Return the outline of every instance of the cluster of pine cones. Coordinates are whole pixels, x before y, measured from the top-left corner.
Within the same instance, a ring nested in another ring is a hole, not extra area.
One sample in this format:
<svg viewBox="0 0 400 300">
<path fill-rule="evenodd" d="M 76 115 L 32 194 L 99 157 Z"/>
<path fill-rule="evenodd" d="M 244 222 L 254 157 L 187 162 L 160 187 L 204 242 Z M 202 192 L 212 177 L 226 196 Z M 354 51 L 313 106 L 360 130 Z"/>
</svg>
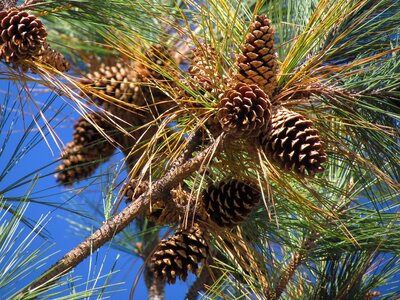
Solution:
<svg viewBox="0 0 400 300">
<path fill-rule="evenodd" d="M 301 176 L 313 176 L 317 173 L 323 171 L 322 163 L 326 160 L 322 142 L 312 122 L 298 113 L 288 110 L 282 104 L 274 105 L 274 95 L 277 84 L 278 61 L 274 48 L 274 33 L 270 21 L 264 16 L 256 16 L 255 20 L 251 25 L 240 55 L 236 59 L 237 71 L 229 82 L 228 87 L 225 91 L 220 92 L 217 118 L 223 131 L 235 138 L 243 138 L 251 141 L 255 139 L 269 158 L 275 162 L 285 170 L 294 172 Z M 175 282 L 176 278 L 186 279 L 188 270 L 195 273 L 198 269 L 197 264 L 206 261 L 209 254 L 208 237 L 206 230 L 202 230 L 201 226 L 195 223 L 192 228 L 184 230 L 180 229 L 167 239 L 162 240 L 152 258 L 156 274 L 171 283 Z M 206 212 L 209 219 L 218 226 L 230 228 L 245 220 L 251 211 L 259 202 L 261 195 L 259 189 L 251 184 L 240 180 L 233 179 L 213 184 L 203 191 L 202 200 L 202 207 Z M 206 93 L 218 93 L 218 80 L 209 70 L 215 70 L 215 56 L 210 46 L 203 46 L 194 53 L 207 53 L 208 57 L 194 57 L 188 73 L 196 84 L 191 85 Z"/>
<path fill-rule="evenodd" d="M 256 16 L 246 37 L 241 53 L 236 56 L 237 71 L 228 79 L 215 76 L 217 62 L 214 49 L 208 45 L 201 45 L 193 51 L 193 56 L 188 71 L 190 80 L 185 82 L 191 89 L 197 91 L 204 96 L 210 95 L 220 99 L 215 117 L 220 130 L 233 137 L 247 140 L 260 146 L 268 158 L 284 170 L 293 172 L 302 177 L 311 176 L 323 171 L 322 164 L 327 158 L 323 149 L 324 145 L 311 120 L 275 101 L 277 86 L 278 59 L 274 47 L 274 32 L 270 22 L 265 16 Z M 180 228 L 173 234 L 160 242 L 152 257 L 151 261 L 156 275 L 173 284 L 177 278 L 185 280 L 189 272 L 198 273 L 200 263 L 204 263 L 210 255 L 210 230 L 201 225 L 209 221 L 220 228 L 231 228 L 243 222 L 260 201 L 261 191 L 251 183 L 236 179 L 231 179 L 212 184 L 203 191 L 199 210 L 205 213 L 193 213 L 198 218 L 191 228 Z M 93 102 L 122 120 L 130 123 L 137 128 L 151 121 L 158 115 L 169 109 L 172 101 L 163 101 L 169 97 L 154 82 L 169 82 L 157 70 L 156 65 L 161 70 L 171 62 L 177 64 L 170 50 L 155 45 L 146 52 L 146 59 L 153 68 L 137 62 L 117 63 L 111 66 L 102 65 L 99 69 L 87 74 L 81 82 L 87 86 L 89 92 L 85 95 Z M 101 160 L 109 159 L 115 148 L 98 131 L 108 134 L 118 132 L 114 139 L 128 151 L 136 141 L 134 134 L 128 139 L 111 125 L 103 113 L 94 113 L 82 118 L 76 123 L 73 142 L 67 145 L 62 154 L 63 161 L 58 168 L 57 181 L 67 185 L 91 175 Z M 180 223 L 179 213 L 168 213 L 173 209 L 163 200 L 155 203 L 153 212 L 148 214 L 159 224 Z M 172 197 L 176 207 L 185 208 L 190 201 L 189 196 L 181 193 Z M 140 194 L 135 186 L 129 186 L 127 194 L 131 198 Z M 132 107 L 148 107 L 140 117 L 131 111 Z M 182 91 L 180 100 L 190 96 L 187 92 Z M 108 97 L 119 99 L 118 103 L 110 102 Z M 143 135 L 143 131 L 138 131 L 138 135 Z M 150 136 L 154 133 L 149 131 Z"/>
<path fill-rule="evenodd" d="M 61 72 L 65 72 L 69 70 L 70 66 L 68 62 L 61 53 L 51 48 L 46 40 L 47 36 L 47 31 L 41 20 L 40 20 L 33 15 L 16 7 L 7 7 L 0 11 L 0 59 L 16 68 L 20 67 L 24 70 L 30 69 L 26 62 L 30 60 L 38 62 L 52 67 Z"/>
<path fill-rule="evenodd" d="M 220 102 L 218 112 L 218 119 L 224 131 L 235 137 L 255 137 L 267 156 L 285 170 L 292 171 L 301 176 L 313 176 L 317 173 L 323 171 L 322 163 L 326 161 L 327 157 L 323 149 L 324 144 L 321 140 L 317 131 L 310 120 L 299 114 L 284 107 L 284 103 L 277 104 L 274 100 L 274 96 L 277 85 L 278 62 L 274 47 L 274 32 L 269 19 L 263 16 L 255 16 L 255 21 L 251 24 L 249 32 L 246 37 L 241 53 L 237 55 L 236 62 L 238 70 L 234 75 L 235 84 L 220 96 Z"/>
</svg>

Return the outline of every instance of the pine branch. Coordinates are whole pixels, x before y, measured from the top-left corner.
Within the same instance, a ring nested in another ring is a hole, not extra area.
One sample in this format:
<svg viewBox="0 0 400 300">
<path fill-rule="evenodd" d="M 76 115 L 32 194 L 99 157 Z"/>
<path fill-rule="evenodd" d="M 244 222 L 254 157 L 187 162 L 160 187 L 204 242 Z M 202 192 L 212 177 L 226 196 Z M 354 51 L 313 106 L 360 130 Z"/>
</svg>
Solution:
<svg viewBox="0 0 400 300">
<path fill-rule="evenodd" d="M 156 233 L 149 231 L 145 233 L 143 238 L 144 244 L 143 250 L 141 253 L 142 258 L 145 260 L 144 281 L 148 290 L 148 299 L 157 300 L 165 300 L 165 280 L 156 277 L 154 273 L 150 258 L 155 249 L 160 241 L 158 233 L 158 229 Z M 156 225 L 153 222 L 149 222 L 148 227 L 152 228 Z M 141 217 L 137 220 L 141 222 L 139 223 L 143 223 L 145 217 Z"/>
<path fill-rule="evenodd" d="M 225 136 L 222 133 L 211 145 L 177 168 L 173 168 L 162 178 L 154 183 L 150 189 L 133 202 L 117 215 L 108 220 L 95 232 L 76 247 L 69 252 L 40 277 L 35 281 L 23 289 L 19 295 L 18 299 L 22 298 L 31 291 L 35 289 L 45 289 L 59 279 L 59 274 L 65 274 L 80 263 L 92 253 L 109 241 L 126 227 L 138 216 L 142 214 L 148 209 L 151 199 L 160 199 L 163 195 L 181 182 L 205 164 L 209 162 L 212 157 L 224 147 L 224 140 Z"/>
<path fill-rule="evenodd" d="M 185 299 L 190 300 L 196 300 L 199 295 L 199 292 L 205 289 L 205 284 L 209 283 L 212 278 L 211 279 L 211 275 L 209 272 L 205 267 L 200 275 L 190 287 L 186 295 Z"/>
<path fill-rule="evenodd" d="M 286 288 L 296 270 L 303 262 L 307 255 L 305 252 L 311 249 L 315 243 L 318 236 L 317 234 L 314 234 L 304 240 L 299 250 L 295 251 L 292 259 L 287 266 L 285 270 L 282 274 L 276 287 L 269 298 L 275 300 L 279 299 L 283 292 Z"/>
<path fill-rule="evenodd" d="M 285 270 L 281 275 L 278 282 L 277 286 L 270 296 L 270 298 L 275 300 L 279 299 L 289 283 L 293 275 L 297 269 L 303 262 L 307 258 L 309 251 L 315 247 L 317 240 L 322 236 L 317 232 L 312 232 L 309 236 L 304 239 L 301 245 L 300 249 L 294 252 L 292 260 L 290 261 Z M 352 202 L 352 199 L 344 202 L 339 201 L 332 207 L 332 211 L 333 211 L 339 214 L 348 208 Z M 347 195 L 352 189 L 355 183 L 351 180 L 348 184 L 347 189 L 345 193 Z M 328 223 L 334 221 L 333 217 L 328 217 L 327 220 Z"/>
</svg>

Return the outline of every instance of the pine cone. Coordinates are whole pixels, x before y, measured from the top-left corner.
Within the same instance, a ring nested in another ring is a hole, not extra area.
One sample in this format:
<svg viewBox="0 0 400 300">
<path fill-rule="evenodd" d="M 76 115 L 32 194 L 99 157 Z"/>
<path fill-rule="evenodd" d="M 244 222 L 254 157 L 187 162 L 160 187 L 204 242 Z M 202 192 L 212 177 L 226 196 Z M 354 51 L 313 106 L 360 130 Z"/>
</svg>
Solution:
<svg viewBox="0 0 400 300">
<path fill-rule="evenodd" d="M 98 166 L 100 162 L 95 161 L 95 157 L 88 153 L 82 145 L 77 145 L 73 142 L 68 143 L 61 154 L 62 159 L 63 157 L 63 162 L 57 167 L 56 171 L 58 172 L 56 175 L 57 182 L 67 186 L 71 185 L 75 182 L 88 177 L 92 175 Z"/>
<path fill-rule="evenodd" d="M 141 180 L 134 179 L 124 184 L 124 187 L 122 192 L 122 196 L 127 198 L 126 201 L 127 203 L 139 197 L 145 192 L 149 189 L 149 183 L 150 182 Z"/>
<path fill-rule="evenodd" d="M 103 161 L 108 159 L 113 153 L 115 149 L 113 145 L 106 140 L 100 133 L 97 128 L 84 118 L 80 118 L 74 126 L 73 141 L 65 147 L 61 155 L 63 161 L 57 168 L 58 174 L 56 175 L 57 181 L 65 185 L 70 185 L 74 182 L 88 177 L 93 174 L 96 169 L 99 165 L 101 160 Z M 97 113 L 91 113 L 88 117 L 100 127 L 107 131 L 111 129 L 103 117 Z"/>
<path fill-rule="evenodd" d="M 76 144 L 87 146 L 94 146 L 98 147 L 100 143 L 101 144 L 107 142 L 103 136 L 99 131 L 100 130 L 105 132 L 106 134 L 113 130 L 113 126 L 107 122 L 103 114 L 96 112 L 87 114 L 85 117 L 81 117 L 74 125 L 73 140 Z M 91 120 L 91 122 L 88 121 Z"/>
<path fill-rule="evenodd" d="M 245 43 L 242 47 L 242 54 L 237 55 L 236 62 L 238 69 L 238 73 L 235 74 L 236 79 L 247 84 L 257 84 L 270 98 L 277 85 L 277 68 L 278 62 L 274 47 L 274 31 L 271 26 L 270 21 L 265 15 L 255 16 L 255 21 L 251 24 L 249 32 L 246 37 Z"/>
<path fill-rule="evenodd" d="M 151 211 L 148 216 L 150 220 L 156 224 L 161 226 L 167 224 L 175 224 L 179 222 L 186 213 L 188 213 L 188 218 L 190 219 L 194 218 L 194 214 L 200 215 L 202 211 L 197 207 L 195 207 L 195 201 L 190 202 L 190 196 L 188 192 L 184 190 L 180 185 L 170 191 L 171 199 L 164 199 L 159 201 L 155 201 L 151 208 Z"/>
<path fill-rule="evenodd" d="M 218 225 L 222 227 L 232 227 L 245 220 L 253 208 L 259 203 L 260 195 L 260 190 L 245 182 L 236 179 L 232 179 L 226 182 L 223 181 L 216 185 L 212 185 L 203 191 L 203 201 L 205 208 L 211 219 Z"/>
<path fill-rule="evenodd" d="M 249 85 L 242 83 L 238 83 L 234 88 L 229 90 L 222 95 L 217 116 L 223 130 L 237 137 L 246 136 L 246 137 L 257 136 L 263 132 L 267 132 L 270 130 L 271 114 L 271 104 L 267 95 L 256 85 Z"/>
<path fill-rule="evenodd" d="M 54 68 L 61 72 L 66 72 L 70 69 L 70 65 L 69 63 L 61 53 L 56 50 L 52 49 L 46 42 L 42 49 L 38 54 L 38 55 L 34 57 L 35 60 L 41 63 L 49 65 Z"/>
<path fill-rule="evenodd" d="M 189 271 L 196 274 L 198 270 L 198 263 L 204 263 L 207 257 L 209 249 L 207 242 L 202 231 L 196 223 L 192 228 L 184 230 L 181 229 L 176 231 L 175 234 L 161 241 L 153 255 L 152 260 L 156 277 L 161 278 L 166 278 L 168 283 L 175 283 L 178 277 L 182 280 L 186 280 Z"/>
<path fill-rule="evenodd" d="M 85 78 L 80 81 L 84 84 L 87 84 L 101 91 L 107 95 L 128 103 L 134 103 L 138 99 L 140 99 L 140 89 L 137 85 L 137 74 L 130 65 L 125 66 L 121 63 L 118 63 L 112 66 L 107 66 L 103 64 L 101 66 L 97 71 L 87 74 Z M 99 97 L 94 94 L 90 94 L 89 97 L 100 105 L 104 104 L 104 101 Z"/>
<path fill-rule="evenodd" d="M 302 176 L 306 175 L 313 176 L 317 173 L 325 169 L 320 165 L 326 161 L 327 157 L 323 149 L 324 144 L 321 140 L 317 130 L 312 127 L 313 123 L 312 121 L 295 112 L 280 107 L 273 115 L 272 120 L 272 131 L 270 135 L 260 135 L 260 143 L 267 155 L 273 160 L 281 165 L 281 167 L 287 170 L 292 170 Z"/>
<path fill-rule="evenodd" d="M 140 76 L 142 76 L 143 81 L 147 81 L 151 79 L 154 80 L 166 80 L 166 77 L 158 71 L 168 69 L 168 67 L 172 62 L 173 58 L 172 57 L 172 51 L 164 46 L 158 44 L 154 44 L 145 52 L 145 56 L 149 63 L 146 65 L 137 62 L 137 70 Z"/>
<path fill-rule="evenodd" d="M 205 44 L 193 50 L 193 56 L 191 60 L 191 64 L 188 69 L 188 72 L 192 80 L 189 83 L 190 87 L 195 90 L 201 90 L 211 94 L 216 94 L 219 85 L 216 81 L 218 76 L 216 76 L 217 72 L 217 56 L 214 48 L 209 45 Z"/>
<path fill-rule="evenodd" d="M 20 11 L 17 9 L 12 9 L 0 12 L 0 57 L 4 59 L 7 62 L 15 63 L 22 59 L 30 58 L 35 55 L 37 55 L 43 48 L 47 34 L 46 30 L 41 21 L 34 16 L 24 11 Z"/>
</svg>

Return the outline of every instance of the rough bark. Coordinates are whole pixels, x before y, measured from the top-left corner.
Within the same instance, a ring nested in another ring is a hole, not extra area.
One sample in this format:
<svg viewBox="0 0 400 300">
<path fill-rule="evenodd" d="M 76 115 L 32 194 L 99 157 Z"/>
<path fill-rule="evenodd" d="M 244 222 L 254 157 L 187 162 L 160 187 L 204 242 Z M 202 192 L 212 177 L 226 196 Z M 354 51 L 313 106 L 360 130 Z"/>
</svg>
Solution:
<svg viewBox="0 0 400 300">
<path fill-rule="evenodd" d="M 29 285 L 20 293 L 18 298 L 20 298 L 37 288 L 43 289 L 54 283 L 60 278 L 60 274 L 65 274 L 102 246 L 131 223 L 135 218 L 143 213 L 148 209 L 151 199 L 155 199 L 160 198 L 163 194 L 179 184 L 182 180 L 186 178 L 201 167 L 205 163 L 222 147 L 222 142 L 223 136 L 221 135 L 214 143 L 183 164 L 167 172 L 165 176 L 153 183 L 152 187 L 118 214 L 108 220 L 97 230 L 76 247 L 69 252 L 33 283 Z"/>
<path fill-rule="evenodd" d="M 276 300 L 280 298 L 283 292 L 284 292 L 292 277 L 298 268 L 303 262 L 306 257 L 307 259 L 308 252 L 314 247 L 315 243 L 319 236 L 319 233 L 313 233 L 308 237 L 304 240 L 299 250 L 295 251 L 292 259 L 287 266 L 283 273 L 282 273 L 278 283 L 275 289 L 271 294 L 270 299 Z"/>
<path fill-rule="evenodd" d="M 147 228 L 153 228 L 156 224 L 150 221 L 148 221 L 146 233 L 144 233 L 143 240 L 143 248 L 139 255 L 145 260 L 144 279 L 145 283 L 148 290 L 148 300 L 164 300 L 165 296 L 165 280 L 159 279 L 154 275 L 153 266 L 150 258 L 155 248 L 160 242 L 158 229 L 155 233 Z M 145 216 L 140 216 L 136 221 L 138 226 L 142 231 L 144 228 L 145 220 Z"/>
<path fill-rule="evenodd" d="M 186 295 L 185 299 L 190 300 L 196 300 L 198 297 L 200 292 L 205 290 L 205 286 L 206 284 L 210 284 L 211 276 L 208 270 L 204 269 L 200 275 L 191 286 L 188 291 Z"/>
</svg>

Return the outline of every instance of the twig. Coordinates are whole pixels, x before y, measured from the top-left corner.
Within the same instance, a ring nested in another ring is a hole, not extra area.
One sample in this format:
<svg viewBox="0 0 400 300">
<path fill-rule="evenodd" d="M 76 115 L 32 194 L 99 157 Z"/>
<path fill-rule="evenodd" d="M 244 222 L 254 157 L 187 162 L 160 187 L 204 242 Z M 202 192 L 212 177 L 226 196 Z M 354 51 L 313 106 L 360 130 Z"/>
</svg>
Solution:
<svg viewBox="0 0 400 300">
<path fill-rule="evenodd" d="M 296 270 L 307 256 L 307 252 L 311 250 L 315 245 L 316 241 L 320 238 L 320 234 L 318 232 L 314 232 L 304 240 L 299 250 L 295 251 L 292 259 L 285 270 L 280 277 L 278 285 L 272 293 L 270 298 L 275 300 L 279 299 L 281 295 L 286 288 L 291 278 Z M 347 209 L 352 202 L 351 200 L 343 204 L 340 200 L 332 208 L 333 212 L 340 213 Z M 354 184 L 351 180 L 345 194 L 346 196 L 351 190 Z M 326 221 L 330 222 L 334 221 L 333 217 L 328 217 Z"/>
<path fill-rule="evenodd" d="M 181 156 L 177 158 L 174 162 L 172 166 L 172 171 L 175 167 L 176 168 L 182 164 L 190 158 L 194 151 L 200 146 L 201 138 L 201 131 L 197 130 L 190 138 L 187 145 L 185 150 L 181 155 Z"/>
<path fill-rule="evenodd" d="M 142 214 L 148 209 L 151 199 L 158 199 L 165 193 L 177 185 L 207 162 L 223 147 L 224 135 L 220 135 L 214 143 L 180 166 L 172 169 L 165 176 L 154 183 L 149 191 L 147 191 L 118 214 L 108 220 L 97 230 L 75 248 L 69 252 L 34 282 L 30 284 L 21 291 L 17 298 L 20 299 L 31 292 L 36 289 L 45 289 L 59 279 L 59 274 L 65 274 L 102 246 L 125 228 L 138 216 Z"/>
<path fill-rule="evenodd" d="M 165 296 L 165 280 L 156 277 L 154 272 L 150 257 L 159 242 L 158 230 L 155 235 L 152 231 L 147 231 L 143 237 L 143 250 L 141 255 L 145 262 L 144 279 L 146 286 L 148 290 L 148 299 L 155 300 L 164 300 Z M 138 223 L 142 225 L 143 228 L 144 216 L 138 217 Z M 152 228 L 156 225 L 154 223 L 149 221 L 148 227 Z"/>
<path fill-rule="evenodd" d="M 200 291 L 205 290 L 205 284 L 209 283 L 211 279 L 211 275 L 207 269 L 208 268 L 204 268 L 200 275 L 191 286 L 188 291 L 185 298 L 187 300 L 195 300 L 198 298 L 199 294 Z"/>
<path fill-rule="evenodd" d="M 295 251 L 292 259 L 287 266 L 285 270 L 282 274 L 276 287 L 269 298 L 275 300 L 279 299 L 281 295 L 286 288 L 290 280 L 297 269 L 303 261 L 306 256 L 308 251 L 314 246 L 315 242 L 318 238 L 320 234 L 313 234 L 304 240 L 299 250 Z"/>
<path fill-rule="evenodd" d="M 279 299 L 281 295 L 286 288 L 290 280 L 294 273 L 301 263 L 302 261 L 302 257 L 300 253 L 301 252 L 296 251 L 293 256 L 293 258 L 288 265 L 286 269 L 281 276 L 278 284 L 271 296 L 270 299 Z"/>
</svg>

